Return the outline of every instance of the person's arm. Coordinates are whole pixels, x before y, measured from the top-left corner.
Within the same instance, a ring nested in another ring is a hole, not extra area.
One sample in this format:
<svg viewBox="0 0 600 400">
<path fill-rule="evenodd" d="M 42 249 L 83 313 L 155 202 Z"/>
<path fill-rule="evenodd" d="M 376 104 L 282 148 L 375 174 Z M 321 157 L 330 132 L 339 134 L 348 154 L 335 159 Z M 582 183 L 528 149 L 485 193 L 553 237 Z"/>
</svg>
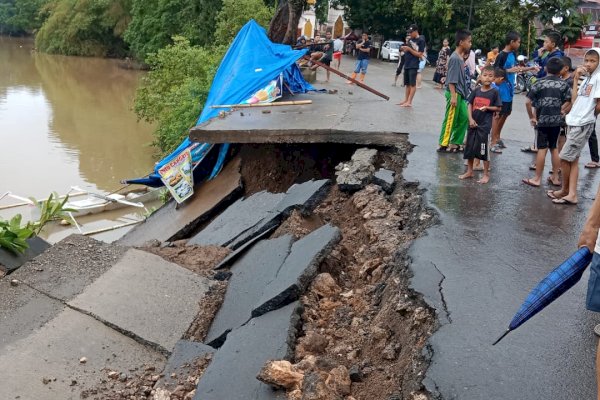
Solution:
<svg viewBox="0 0 600 400">
<path fill-rule="evenodd" d="M 600 98 L 596 98 L 596 103 L 594 113 L 595 116 L 598 116 L 600 113 Z"/>
<path fill-rule="evenodd" d="M 472 104 L 473 103 L 469 102 L 468 107 L 468 112 L 469 126 L 472 128 L 474 128 L 478 126 L 477 122 L 473 119 L 472 114 Z"/>
<path fill-rule="evenodd" d="M 587 71 L 581 66 L 579 66 L 576 70 L 573 77 L 573 85 L 571 95 L 571 102 L 574 104 L 578 96 L 578 89 L 579 79 L 581 75 L 584 71 Z"/>
<path fill-rule="evenodd" d="M 589 212 L 587 220 L 581 233 L 579 238 L 578 245 L 579 248 L 586 247 L 593 253 L 598 235 L 598 232 L 600 228 L 600 188 L 599 188 L 594 201 Z"/>
<path fill-rule="evenodd" d="M 528 96 L 526 99 L 526 107 L 527 111 L 530 121 L 531 125 L 534 127 L 536 126 L 538 122 L 534 108 L 533 108 L 531 99 Z"/>
<path fill-rule="evenodd" d="M 457 104 L 457 99 L 456 84 L 454 83 L 448 83 L 448 90 L 449 90 L 451 94 L 451 98 L 450 102 L 451 106 L 455 107 Z"/>
</svg>

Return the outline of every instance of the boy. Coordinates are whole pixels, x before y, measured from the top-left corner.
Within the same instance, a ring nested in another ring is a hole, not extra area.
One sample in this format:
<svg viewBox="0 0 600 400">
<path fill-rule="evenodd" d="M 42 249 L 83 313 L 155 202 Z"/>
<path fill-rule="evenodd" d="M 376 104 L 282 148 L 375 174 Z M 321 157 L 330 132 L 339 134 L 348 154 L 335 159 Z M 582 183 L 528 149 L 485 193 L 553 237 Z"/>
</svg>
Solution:
<svg viewBox="0 0 600 400">
<path fill-rule="evenodd" d="M 446 101 L 446 110 L 439 140 L 438 152 L 447 151 L 456 153 L 463 143 L 465 134 L 469 123 L 466 99 L 468 92 L 468 83 L 466 79 L 465 69 L 464 56 L 469 54 L 472 42 L 471 32 L 465 30 L 458 30 L 455 38 L 457 46 L 448 61 L 448 69 L 446 81 L 446 89 L 445 93 Z"/>
<path fill-rule="evenodd" d="M 500 137 L 502 129 L 508 117 L 512 112 L 512 101 L 514 94 L 514 88 L 516 81 L 516 73 L 523 72 L 532 70 L 536 67 L 523 67 L 517 66 L 517 58 L 516 53 L 521 45 L 521 38 L 519 33 L 515 32 L 509 32 L 505 38 L 505 47 L 498 55 L 495 62 L 495 67 L 505 70 L 507 74 L 507 80 L 511 86 L 511 90 L 510 97 L 506 97 L 503 100 L 502 108 L 497 117 L 493 120 L 492 135 L 492 146 L 491 151 L 497 153 L 502 153 L 501 149 L 506 147 Z"/>
<path fill-rule="evenodd" d="M 412 107 L 412 102 L 416 92 L 417 87 L 417 75 L 420 61 L 424 54 L 426 43 L 425 45 L 425 40 L 419 33 L 419 29 L 417 25 L 413 24 L 408 29 L 407 34 L 411 37 L 405 45 L 400 47 L 400 51 L 405 52 L 404 74 L 405 96 L 405 100 L 397 105 L 401 107 Z"/>
<path fill-rule="evenodd" d="M 522 183 L 538 188 L 541 184 L 546 154 L 549 148 L 551 154 L 552 168 L 552 174 L 548 179 L 548 183 L 555 186 L 561 186 L 558 173 L 560 166 L 560 160 L 558 155 L 557 144 L 563 120 L 562 116 L 565 109 L 570 108 L 571 94 L 571 87 L 559 76 L 564 65 L 560 58 L 554 57 L 548 60 L 545 67 L 546 76 L 537 81 L 532 87 L 527 95 L 526 106 L 531 124 L 537 131 L 536 145 L 537 149 L 535 177 L 522 179 Z"/>
<path fill-rule="evenodd" d="M 393 87 L 397 86 L 397 81 L 399 76 L 402 72 L 404 67 L 405 61 L 405 52 L 401 51 L 400 51 L 399 55 L 399 59 L 393 84 L 392 85 Z M 406 36 L 405 43 L 408 43 L 410 39 L 410 36 Z"/>
<path fill-rule="evenodd" d="M 577 195 L 578 162 L 581 151 L 589 139 L 594 128 L 596 116 L 600 111 L 600 71 L 598 67 L 600 60 L 600 48 L 594 48 L 586 52 L 583 65 L 578 67 L 574 75 L 574 81 L 572 91 L 572 108 L 566 117 L 567 129 L 567 140 L 560 154 L 563 183 L 561 190 L 555 191 L 549 190 L 547 194 L 554 204 L 571 205 L 577 204 L 578 200 Z M 577 82 L 581 76 L 586 76 L 584 81 L 577 90 Z"/>
<path fill-rule="evenodd" d="M 499 53 L 499 47 L 498 45 L 494 45 L 491 49 L 490 52 L 487 53 L 486 64 L 487 65 L 494 65 L 494 64 Z"/>
<path fill-rule="evenodd" d="M 470 128 L 467 135 L 467 141 L 464 153 L 464 158 L 468 160 L 468 167 L 466 173 L 458 177 L 461 179 L 468 179 L 473 177 L 473 167 L 475 158 L 483 160 L 484 168 L 484 173 L 482 178 L 477 182 L 481 184 L 485 184 L 489 182 L 489 144 L 492 124 L 493 114 L 501 109 L 501 100 L 497 89 L 490 86 L 494 78 L 494 70 L 492 66 L 485 66 L 480 74 L 482 86 L 476 88 L 470 95 L 468 101 L 468 115 Z"/>
<path fill-rule="evenodd" d="M 572 62 L 571 58 L 565 56 L 560 58 L 563 64 L 563 68 L 561 71 L 560 76 L 569 86 L 571 89 L 573 86 L 573 80 L 574 82 L 573 73 Z M 558 152 L 560 153 L 563 147 L 566 140 L 566 123 L 563 117 L 563 122 L 561 128 L 558 141 Z"/>
<path fill-rule="evenodd" d="M 332 35 L 330 31 L 326 31 L 326 39 L 322 47 L 321 52 L 313 53 L 317 55 L 316 58 L 311 57 L 312 60 L 316 60 L 328 66 L 330 66 L 333 59 L 333 52 L 334 52 L 332 39 Z M 326 73 L 326 81 L 324 82 L 329 82 L 330 78 L 330 72 L 327 68 Z M 318 64 L 314 64 L 310 69 L 315 70 L 320 66 Z"/>
<path fill-rule="evenodd" d="M 368 33 L 364 32 L 362 34 L 362 38 L 356 45 L 356 49 L 358 53 L 355 69 L 351 76 L 354 80 L 360 71 L 360 82 L 364 82 L 365 76 L 366 75 L 370 57 L 370 53 L 372 45 L 368 38 Z M 349 80 L 347 83 L 352 84 L 353 82 Z"/>
<path fill-rule="evenodd" d="M 556 32 L 549 32 L 544 39 L 544 43 L 542 48 L 538 50 L 538 57 L 536 57 L 534 61 L 538 64 L 540 69 L 537 74 L 537 79 L 543 78 L 546 74 L 545 67 L 548 61 L 553 58 L 558 57 L 563 57 L 564 53 L 560 50 L 559 46 L 562 40 L 562 38 L 560 34 Z"/>
</svg>

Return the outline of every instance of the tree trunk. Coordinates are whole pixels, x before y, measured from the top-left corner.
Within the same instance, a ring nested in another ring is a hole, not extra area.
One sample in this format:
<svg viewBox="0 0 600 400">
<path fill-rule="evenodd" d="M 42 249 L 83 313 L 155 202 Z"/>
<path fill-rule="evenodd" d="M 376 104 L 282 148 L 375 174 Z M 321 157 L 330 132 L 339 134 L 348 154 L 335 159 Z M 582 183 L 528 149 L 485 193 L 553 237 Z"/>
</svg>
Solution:
<svg viewBox="0 0 600 400">
<path fill-rule="evenodd" d="M 277 9 L 269 27 L 268 36 L 273 42 L 294 45 L 296 40 L 297 27 L 305 5 L 305 0 L 280 0 Z"/>
</svg>

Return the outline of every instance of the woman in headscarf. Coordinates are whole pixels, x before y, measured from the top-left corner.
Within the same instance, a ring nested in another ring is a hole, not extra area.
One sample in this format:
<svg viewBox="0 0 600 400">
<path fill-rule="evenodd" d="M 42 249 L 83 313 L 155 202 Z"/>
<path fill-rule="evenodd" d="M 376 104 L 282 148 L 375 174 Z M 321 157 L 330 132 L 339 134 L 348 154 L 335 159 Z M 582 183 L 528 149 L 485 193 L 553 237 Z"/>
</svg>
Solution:
<svg viewBox="0 0 600 400">
<path fill-rule="evenodd" d="M 445 83 L 447 72 L 447 65 L 449 56 L 452 52 L 449 46 L 449 41 L 446 37 L 443 41 L 443 46 L 440 50 L 436 65 L 436 69 L 433 80 L 440 85 L 436 88 L 442 89 Z"/>
</svg>

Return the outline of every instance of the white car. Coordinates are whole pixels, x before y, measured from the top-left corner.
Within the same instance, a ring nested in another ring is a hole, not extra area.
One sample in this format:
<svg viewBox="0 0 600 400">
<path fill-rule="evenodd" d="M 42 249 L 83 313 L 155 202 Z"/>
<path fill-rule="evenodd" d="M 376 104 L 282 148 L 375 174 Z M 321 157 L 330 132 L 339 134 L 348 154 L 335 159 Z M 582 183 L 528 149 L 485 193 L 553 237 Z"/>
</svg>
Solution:
<svg viewBox="0 0 600 400">
<path fill-rule="evenodd" d="M 399 49 L 404 43 L 400 41 L 385 41 L 382 47 L 380 55 L 383 60 L 392 61 L 397 61 L 399 58 Z"/>
</svg>

